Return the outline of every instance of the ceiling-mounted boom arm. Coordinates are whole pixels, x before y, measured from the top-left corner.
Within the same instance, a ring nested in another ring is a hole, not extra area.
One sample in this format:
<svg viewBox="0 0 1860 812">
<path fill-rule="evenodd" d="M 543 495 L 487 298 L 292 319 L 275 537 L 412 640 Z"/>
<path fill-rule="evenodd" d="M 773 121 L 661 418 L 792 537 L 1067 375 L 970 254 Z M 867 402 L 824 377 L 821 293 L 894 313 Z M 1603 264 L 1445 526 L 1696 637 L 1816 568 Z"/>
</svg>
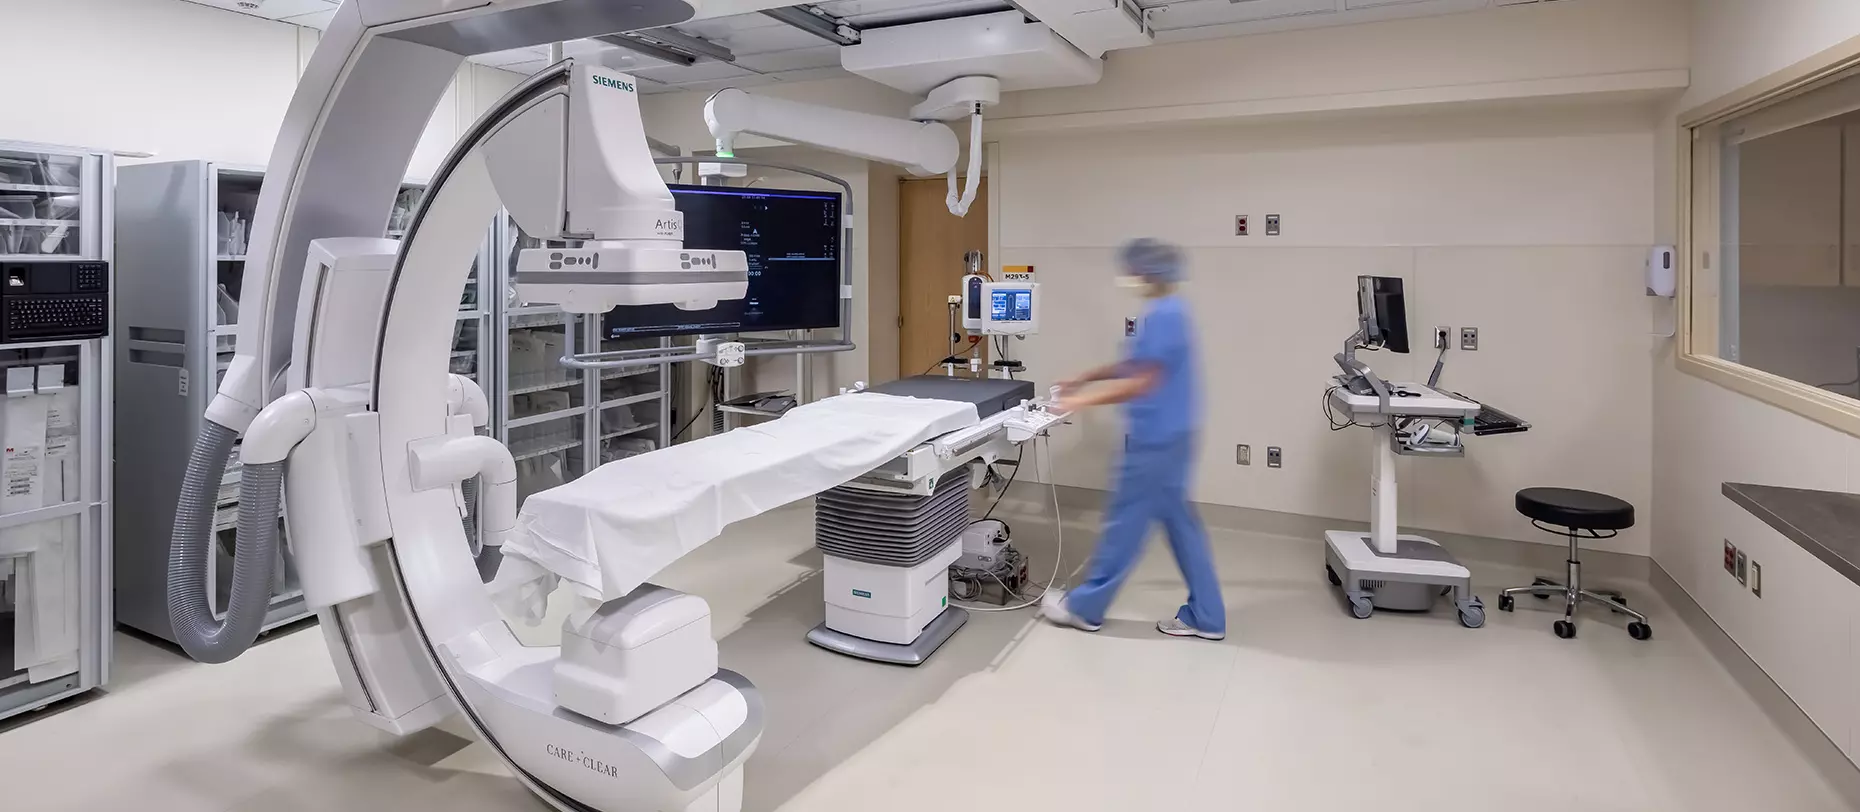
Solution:
<svg viewBox="0 0 1860 812">
<path fill-rule="evenodd" d="M 915 175 L 932 176 L 951 171 L 960 156 L 960 144 L 954 132 L 942 122 L 918 122 L 751 94 L 730 87 L 714 94 L 705 105 L 705 122 L 716 141 L 719 155 L 732 156 L 737 136 L 745 133 L 818 147 L 866 159 L 902 166 Z"/>
</svg>

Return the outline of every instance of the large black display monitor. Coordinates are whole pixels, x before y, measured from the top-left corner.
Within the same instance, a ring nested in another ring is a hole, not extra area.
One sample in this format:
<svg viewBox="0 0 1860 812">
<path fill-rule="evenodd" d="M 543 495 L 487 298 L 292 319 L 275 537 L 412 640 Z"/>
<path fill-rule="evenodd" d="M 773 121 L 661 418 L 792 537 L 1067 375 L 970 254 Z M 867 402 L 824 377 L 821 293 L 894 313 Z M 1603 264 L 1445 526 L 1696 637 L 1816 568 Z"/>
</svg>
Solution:
<svg viewBox="0 0 1860 812">
<path fill-rule="evenodd" d="M 743 299 L 721 302 L 710 310 L 690 311 L 671 305 L 621 306 L 603 315 L 603 333 L 610 339 L 702 334 L 834 328 L 840 326 L 840 252 L 844 249 L 841 193 L 750 187 L 668 185 L 685 220 L 684 245 L 693 248 L 745 251 L 748 264 L 748 291 Z"/>
<path fill-rule="evenodd" d="M 1359 276 L 1359 318 L 1363 331 L 1363 345 L 1371 349 L 1384 349 L 1397 353 L 1408 353 L 1410 349 L 1402 278 L 1397 277 Z"/>
</svg>

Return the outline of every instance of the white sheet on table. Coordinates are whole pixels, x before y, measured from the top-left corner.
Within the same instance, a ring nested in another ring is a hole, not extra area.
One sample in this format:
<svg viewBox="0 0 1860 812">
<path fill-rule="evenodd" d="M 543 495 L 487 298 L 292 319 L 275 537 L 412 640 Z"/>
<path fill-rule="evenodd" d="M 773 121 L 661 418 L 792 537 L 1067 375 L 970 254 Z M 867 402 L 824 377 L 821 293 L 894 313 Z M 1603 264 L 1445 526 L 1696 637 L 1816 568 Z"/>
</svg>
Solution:
<svg viewBox="0 0 1860 812">
<path fill-rule="evenodd" d="M 870 393 L 834 397 L 793 409 L 778 419 L 605 464 L 575 481 L 531 495 L 522 506 L 514 535 L 502 548 L 506 559 L 492 588 L 505 600 L 526 606 L 524 613 L 540 617 L 539 598 L 548 592 L 532 582 L 546 571 L 570 581 L 585 598 L 604 602 L 625 595 L 678 558 L 716 537 L 728 525 L 848 482 L 929 439 L 979 423 L 973 404 Z"/>
</svg>

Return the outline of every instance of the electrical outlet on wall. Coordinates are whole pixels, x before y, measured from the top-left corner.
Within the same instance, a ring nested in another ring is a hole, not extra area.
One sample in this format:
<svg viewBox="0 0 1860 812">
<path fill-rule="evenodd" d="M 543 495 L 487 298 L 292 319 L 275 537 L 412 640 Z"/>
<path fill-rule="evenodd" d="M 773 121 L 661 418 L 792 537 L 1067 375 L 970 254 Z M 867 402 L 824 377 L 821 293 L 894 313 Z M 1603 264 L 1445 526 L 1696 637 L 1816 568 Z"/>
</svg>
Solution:
<svg viewBox="0 0 1860 812">
<path fill-rule="evenodd" d="M 1735 576 L 1738 551 L 1735 545 L 1727 539 L 1723 543 L 1723 568 L 1729 574 Z"/>
<path fill-rule="evenodd" d="M 1749 563 L 1748 585 L 1753 593 L 1756 597 L 1762 597 L 1762 569 L 1758 562 L 1751 560 Z"/>
<path fill-rule="evenodd" d="M 1235 236 L 1248 236 L 1249 232 L 1249 219 L 1248 215 L 1236 215 L 1235 220 Z"/>
<path fill-rule="evenodd" d="M 1270 468 L 1281 468 L 1283 460 L 1282 457 L 1282 448 L 1274 446 L 1267 449 L 1267 466 Z"/>
<path fill-rule="evenodd" d="M 1462 327 L 1460 333 L 1460 348 L 1464 351 L 1477 351 L 1479 348 L 1479 330 L 1475 327 Z"/>
<path fill-rule="evenodd" d="M 1443 350 L 1448 348 L 1449 344 L 1449 340 L 1452 330 L 1451 326 L 1440 326 L 1435 329 L 1434 348 L 1438 350 Z"/>
<path fill-rule="evenodd" d="M 1748 560 L 1746 554 L 1741 550 L 1736 553 L 1735 560 L 1735 571 L 1734 575 L 1741 584 L 1746 584 L 1748 581 Z"/>
<path fill-rule="evenodd" d="M 1244 444 L 1236 445 L 1236 464 L 1244 466 L 1250 466 L 1251 462 L 1251 454 L 1250 445 Z"/>
</svg>

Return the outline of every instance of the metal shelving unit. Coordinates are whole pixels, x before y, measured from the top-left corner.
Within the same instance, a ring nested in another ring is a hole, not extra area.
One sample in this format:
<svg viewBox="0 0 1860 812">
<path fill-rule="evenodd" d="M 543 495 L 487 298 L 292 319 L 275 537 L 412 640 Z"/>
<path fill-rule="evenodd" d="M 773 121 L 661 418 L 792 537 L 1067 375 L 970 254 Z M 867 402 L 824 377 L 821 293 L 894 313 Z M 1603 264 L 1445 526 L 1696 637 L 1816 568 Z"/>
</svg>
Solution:
<svg viewBox="0 0 1860 812">
<path fill-rule="evenodd" d="M 0 492 L 0 720 L 101 686 L 108 681 L 111 653 L 112 412 L 111 373 L 114 351 L 107 338 L 0 344 L 0 426 L 6 437 L 7 488 Z M 0 141 L 0 262 L 113 260 L 113 156 L 107 152 Z"/>
<path fill-rule="evenodd" d="M 206 409 L 233 358 L 249 229 L 263 178 L 261 169 L 195 161 L 177 161 L 123 167 L 117 177 L 120 254 L 128 258 L 117 277 L 124 280 L 115 323 L 125 349 L 116 369 L 117 390 L 138 407 L 124 416 L 117 451 L 117 473 L 128 499 L 122 507 L 123 527 L 116 540 L 117 622 L 173 642 L 166 609 L 166 562 L 175 509 L 175 489 L 148 485 L 180 481 Z M 492 259 L 488 238 L 461 298 L 450 370 L 482 380 L 490 360 L 483 338 L 490 321 L 480 272 Z M 241 472 L 236 448 L 224 475 L 214 521 L 218 553 L 208 564 L 209 600 L 217 617 L 230 599 L 231 568 Z M 282 547 L 276 563 L 276 588 L 263 628 L 271 629 L 307 615 L 291 556 Z M 405 223 L 424 190 L 422 184 L 403 183 L 389 225 Z"/>
<path fill-rule="evenodd" d="M 565 351 L 567 331 L 574 330 L 574 346 L 616 348 L 641 344 L 600 340 L 598 318 L 563 313 L 551 305 L 527 305 L 516 298 L 513 271 L 516 252 L 525 247 L 540 247 L 542 242 L 524 235 L 508 217 L 502 217 L 497 238 L 495 340 L 491 343 L 502 351 L 491 361 L 498 374 L 486 393 L 494 405 L 494 431 L 518 461 L 519 498 L 570 481 L 608 461 L 662 447 L 667 443 L 670 422 L 670 368 L 666 365 L 603 371 L 598 375 L 561 366 L 557 361 Z"/>
</svg>

